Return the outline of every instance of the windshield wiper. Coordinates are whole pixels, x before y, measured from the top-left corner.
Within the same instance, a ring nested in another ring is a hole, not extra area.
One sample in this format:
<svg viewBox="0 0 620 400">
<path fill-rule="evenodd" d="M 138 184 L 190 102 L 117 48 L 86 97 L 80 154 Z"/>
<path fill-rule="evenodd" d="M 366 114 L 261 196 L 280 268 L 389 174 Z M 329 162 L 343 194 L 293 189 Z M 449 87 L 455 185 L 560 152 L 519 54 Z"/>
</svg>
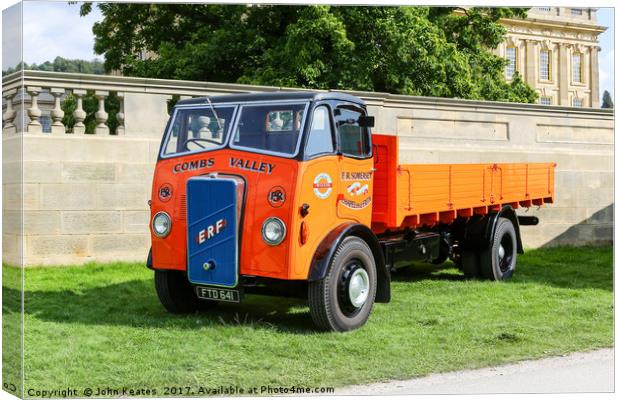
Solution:
<svg viewBox="0 0 620 400">
<path fill-rule="evenodd" d="M 220 120 L 210 99 L 208 95 L 206 98 L 209 104 L 210 108 L 212 112 L 215 117 L 218 127 L 218 131 L 221 131 L 223 136 L 223 134 L 224 134 L 222 126 L 220 122 Z"/>
</svg>

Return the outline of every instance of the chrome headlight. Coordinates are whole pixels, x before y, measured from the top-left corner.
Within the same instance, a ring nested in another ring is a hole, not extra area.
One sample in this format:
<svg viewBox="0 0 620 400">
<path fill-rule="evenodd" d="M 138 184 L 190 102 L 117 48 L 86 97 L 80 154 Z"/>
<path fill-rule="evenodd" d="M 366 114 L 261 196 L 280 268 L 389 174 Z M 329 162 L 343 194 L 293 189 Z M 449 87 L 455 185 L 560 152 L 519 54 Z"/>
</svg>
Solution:
<svg viewBox="0 0 620 400">
<path fill-rule="evenodd" d="M 152 229 L 154 234 L 158 237 L 162 238 L 167 236 L 170 232 L 172 223 L 170 217 L 167 213 L 163 212 L 159 212 L 153 217 L 152 224 Z"/>
<path fill-rule="evenodd" d="M 278 218 L 274 217 L 270 217 L 265 220 L 262 227 L 262 235 L 263 239 L 268 245 L 275 246 L 281 243 L 284 239 L 286 235 L 286 227 L 283 221 Z"/>
</svg>

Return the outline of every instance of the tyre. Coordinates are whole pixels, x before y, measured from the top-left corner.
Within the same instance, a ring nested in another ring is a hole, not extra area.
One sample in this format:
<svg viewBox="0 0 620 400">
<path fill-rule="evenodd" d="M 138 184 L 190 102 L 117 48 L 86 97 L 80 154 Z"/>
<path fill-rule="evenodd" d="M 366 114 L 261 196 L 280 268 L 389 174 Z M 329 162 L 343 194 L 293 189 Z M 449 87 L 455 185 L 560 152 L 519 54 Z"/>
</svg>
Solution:
<svg viewBox="0 0 620 400">
<path fill-rule="evenodd" d="M 177 314 L 194 312 L 196 310 L 208 308 L 215 302 L 202 301 L 197 297 L 184 272 L 173 270 L 155 270 L 155 286 L 158 297 L 161 303 L 168 312 Z"/>
<path fill-rule="evenodd" d="M 466 277 L 472 279 L 477 279 L 481 277 L 480 270 L 479 261 L 479 257 L 477 252 L 473 250 L 463 250 L 461 256 L 461 269 Z"/>
<path fill-rule="evenodd" d="M 493 237 L 487 249 L 483 250 L 480 254 L 479 265 L 481 278 L 498 281 L 507 280 L 511 278 L 514 272 L 516 266 L 517 250 L 517 242 L 515 229 L 511 221 L 508 219 L 500 217 L 497 223 Z"/>
<path fill-rule="evenodd" d="M 368 245 L 360 238 L 351 236 L 346 238 L 339 246 L 330 263 L 325 278 L 319 281 L 309 282 L 308 294 L 311 317 L 318 328 L 328 331 L 336 331 L 341 332 L 353 330 L 363 325 L 367 320 L 371 312 L 376 295 L 377 277 L 376 267 L 373 255 Z"/>
</svg>

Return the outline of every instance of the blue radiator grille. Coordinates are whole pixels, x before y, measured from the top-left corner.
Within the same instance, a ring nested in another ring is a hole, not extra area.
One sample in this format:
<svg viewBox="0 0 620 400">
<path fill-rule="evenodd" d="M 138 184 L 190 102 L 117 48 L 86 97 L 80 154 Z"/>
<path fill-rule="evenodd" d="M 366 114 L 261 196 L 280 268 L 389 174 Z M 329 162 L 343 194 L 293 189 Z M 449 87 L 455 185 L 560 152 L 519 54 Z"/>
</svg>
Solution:
<svg viewBox="0 0 620 400">
<path fill-rule="evenodd" d="M 238 257 L 237 184 L 233 179 L 202 177 L 195 177 L 188 180 L 187 185 L 188 267 L 188 275 L 190 282 L 196 284 L 229 287 L 237 286 L 238 270 Z"/>
</svg>

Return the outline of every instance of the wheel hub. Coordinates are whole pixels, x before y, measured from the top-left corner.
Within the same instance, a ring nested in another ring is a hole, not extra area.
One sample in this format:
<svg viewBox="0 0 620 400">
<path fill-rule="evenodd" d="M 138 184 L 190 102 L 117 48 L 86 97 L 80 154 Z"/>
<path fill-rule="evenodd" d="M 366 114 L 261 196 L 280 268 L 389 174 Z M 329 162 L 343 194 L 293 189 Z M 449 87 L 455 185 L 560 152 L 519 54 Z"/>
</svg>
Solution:
<svg viewBox="0 0 620 400">
<path fill-rule="evenodd" d="M 348 291 L 349 299 L 351 303 L 354 307 L 359 307 L 363 306 L 366 301 L 368 297 L 369 291 L 369 278 L 368 274 L 364 268 L 357 268 L 352 274 L 349 280 L 349 284 Z"/>
<path fill-rule="evenodd" d="M 504 247 L 500 244 L 499 249 L 498 251 L 500 260 L 504 258 L 505 256 L 505 251 Z"/>
</svg>

